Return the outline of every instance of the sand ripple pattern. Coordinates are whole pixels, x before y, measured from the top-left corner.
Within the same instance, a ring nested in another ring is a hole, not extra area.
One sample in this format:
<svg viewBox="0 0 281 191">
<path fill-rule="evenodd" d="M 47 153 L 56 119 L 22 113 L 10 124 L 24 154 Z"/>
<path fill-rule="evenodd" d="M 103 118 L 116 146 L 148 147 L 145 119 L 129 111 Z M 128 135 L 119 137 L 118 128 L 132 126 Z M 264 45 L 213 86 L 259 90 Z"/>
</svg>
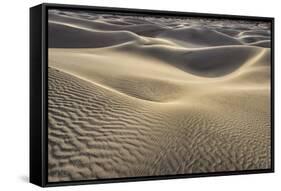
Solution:
<svg viewBox="0 0 281 191">
<path fill-rule="evenodd" d="M 223 114 L 206 108 L 206 110 L 194 107 L 186 108 L 176 105 L 162 105 L 158 103 L 151 104 L 150 102 L 137 100 L 133 98 L 129 99 L 98 86 L 57 70 L 49 68 L 49 127 L 48 131 L 49 141 L 49 181 L 77 180 L 86 179 L 111 178 L 134 176 L 145 176 L 188 173 L 268 168 L 270 164 L 269 155 L 269 141 L 270 131 L 269 116 L 262 113 L 256 115 L 255 108 L 248 112 L 249 107 L 242 104 L 243 113 L 235 113 L 231 110 Z M 219 102 L 227 100 L 227 96 Z M 261 98 L 267 99 L 266 95 Z"/>
</svg>

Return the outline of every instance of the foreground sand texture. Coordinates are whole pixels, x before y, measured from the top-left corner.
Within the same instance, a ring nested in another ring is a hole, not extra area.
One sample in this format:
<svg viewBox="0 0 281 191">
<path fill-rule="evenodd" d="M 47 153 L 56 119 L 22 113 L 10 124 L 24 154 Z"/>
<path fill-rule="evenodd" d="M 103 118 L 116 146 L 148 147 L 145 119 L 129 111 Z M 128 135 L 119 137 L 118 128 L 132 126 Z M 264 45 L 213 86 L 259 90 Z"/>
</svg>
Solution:
<svg viewBox="0 0 281 191">
<path fill-rule="evenodd" d="M 50 10 L 49 14 L 48 123 L 48 178 L 49 182 L 62 181 L 181 174 L 260 169 L 270 168 L 271 159 L 270 152 L 270 29 L 269 23 L 223 20 L 214 20 L 190 18 L 159 18 L 135 16 L 124 16 Z"/>
</svg>

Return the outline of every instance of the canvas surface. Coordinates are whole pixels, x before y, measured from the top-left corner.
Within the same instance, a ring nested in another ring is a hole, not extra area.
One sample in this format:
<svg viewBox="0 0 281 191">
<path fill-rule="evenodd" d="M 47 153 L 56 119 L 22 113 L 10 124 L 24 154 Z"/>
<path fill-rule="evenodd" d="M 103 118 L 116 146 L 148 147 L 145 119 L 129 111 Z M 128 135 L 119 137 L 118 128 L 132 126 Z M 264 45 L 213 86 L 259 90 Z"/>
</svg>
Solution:
<svg viewBox="0 0 281 191">
<path fill-rule="evenodd" d="M 48 13 L 48 176 L 48 182 L 168 175 L 234 171 L 260 169 L 269 169 L 271 164 L 270 67 L 271 44 L 270 23 L 266 22 L 218 19 L 139 16 L 116 14 L 100 14 L 89 11 L 71 11 L 50 9 Z"/>
</svg>

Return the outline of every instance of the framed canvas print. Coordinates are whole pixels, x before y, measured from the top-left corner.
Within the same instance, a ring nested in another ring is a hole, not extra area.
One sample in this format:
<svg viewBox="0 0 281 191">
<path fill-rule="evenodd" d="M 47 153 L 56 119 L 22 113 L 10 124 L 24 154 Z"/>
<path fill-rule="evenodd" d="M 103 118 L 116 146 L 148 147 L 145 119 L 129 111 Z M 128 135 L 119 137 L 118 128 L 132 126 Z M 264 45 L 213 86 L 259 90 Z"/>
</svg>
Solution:
<svg viewBox="0 0 281 191">
<path fill-rule="evenodd" d="M 274 19 L 265 17 L 241 16 L 132 9 L 50 4 L 41 4 L 30 9 L 30 182 L 42 186 L 51 186 L 145 180 L 226 175 L 274 172 Z"/>
</svg>

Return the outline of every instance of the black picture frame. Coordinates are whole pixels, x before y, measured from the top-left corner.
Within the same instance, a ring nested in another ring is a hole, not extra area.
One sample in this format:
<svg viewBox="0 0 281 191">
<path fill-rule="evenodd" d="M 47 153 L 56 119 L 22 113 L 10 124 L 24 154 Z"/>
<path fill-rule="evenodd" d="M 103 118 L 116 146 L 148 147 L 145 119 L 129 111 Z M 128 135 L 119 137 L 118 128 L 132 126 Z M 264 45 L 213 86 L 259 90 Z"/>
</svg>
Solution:
<svg viewBox="0 0 281 191">
<path fill-rule="evenodd" d="M 213 176 L 240 175 L 245 174 L 268 173 L 274 172 L 274 18 L 268 17 L 245 16 L 235 15 L 210 14 L 202 13 L 193 13 L 169 11 L 133 9 L 106 7 L 85 6 L 77 5 L 51 4 L 44 4 L 46 3 L 30 8 L 30 182 L 39 186 L 44 187 L 89 184 L 103 183 L 124 182 L 136 181 L 157 180 L 181 178 L 187 178 Z M 271 168 L 267 169 L 249 170 L 238 171 L 218 172 L 187 174 L 161 176 L 145 177 L 134 177 L 110 179 L 92 180 L 86 180 L 59 182 L 47 182 L 47 175 L 48 164 L 47 159 L 48 151 L 47 139 L 48 123 L 47 119 L 48 99 L 47 89 L 48 85 L 48 78 L 47 80 L 48 69 L 48 17 L 47 13 L 49 8 L 69 9 L 74 10 L 87 10 L 96 11 L 102 13 L 123 13 L 135 15 L 138 14 L 142 15 L 165 16 L 188 17 L 221 18 L 233 20 L 265 21 L 271 23 L 271 97 Z"/>
</svg>

